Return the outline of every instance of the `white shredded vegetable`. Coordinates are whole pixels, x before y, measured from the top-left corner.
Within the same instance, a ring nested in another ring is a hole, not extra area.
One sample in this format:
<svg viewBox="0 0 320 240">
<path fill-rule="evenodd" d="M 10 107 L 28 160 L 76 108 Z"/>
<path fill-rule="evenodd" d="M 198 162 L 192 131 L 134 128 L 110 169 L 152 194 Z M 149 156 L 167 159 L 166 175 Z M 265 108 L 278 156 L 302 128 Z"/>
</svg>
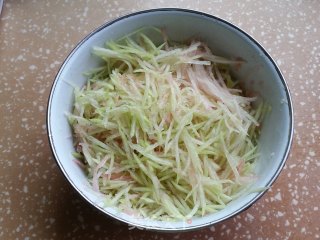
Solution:
<svg viewBox="0 0 320 240">
<path fill-rule="evenodd" d="M 266 108 L 263 103 L 253 110 L 252 103 L 256 99 L 246 96 L 232 77 L 229 70 L 234 61 L 213 55 L 204 42 L 194 41 L 188 44 L 173 44 L 165 38 L 164 43 L 157 45 L 141 32 L 115 42 L 111 41 L 104 47 L 93 47 L 93 54 L 104 60 L 104 65 L 87 73 L 88 79 L 87 84 L 81 89 L 75 89 L 74 111 L 68 117 L 74 131 L 75 144 L 77 151 L 74 155 L 85 170 L 94 189 L 106 195 L 105 206 L 114 206 L 131 215 L 159 220 L 178 219 L 186 220 L 196 216 L 201 216 L 221 210 L 243 190 L 251 182 L 257 177 L 253 174 L 253 165 L 258 156 L 257 141 L 259 134 L 259 126 Z"/>
</svg>

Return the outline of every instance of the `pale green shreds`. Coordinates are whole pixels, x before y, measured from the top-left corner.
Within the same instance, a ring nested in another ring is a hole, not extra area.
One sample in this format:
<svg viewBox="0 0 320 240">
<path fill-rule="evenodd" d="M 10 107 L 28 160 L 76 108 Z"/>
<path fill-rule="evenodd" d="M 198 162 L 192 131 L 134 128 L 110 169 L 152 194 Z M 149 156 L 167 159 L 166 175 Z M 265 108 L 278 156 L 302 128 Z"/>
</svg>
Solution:
<svg viewBox="0 0 320 240">
<path fill-rule="evenodd" d="M 266 109 L 266 104 L 259 104 L 256 109 L 251 108 L 255 98 L 246 97 L 230 74 L 229 69 L 235 62 L 213 55 L 204 42 L 194 41 L 184 44 L 173 44 L 165 40 L 161 45 L 156 45 L 145 35 L 140 32 L 115 42 L 111 41 L 107 43 L 105 48 L 95 46 L 92 53 L 105 61 L 103 66 L 88 73 L 88 83 L 81 89 L 75 90 L 74 112 L 68 116 L 74 131 L 77 152 L 74 156 L 86 171 L 94 189 L 106 195 L 105 206 L 115 206 L 126 213 L 136 216 L 160 220 L 189 219 L 194 216 L 201 216 L 221 210 L 249 184 L 255 180 L 252 167 L 257 157 L 257 141 L 259 134 L 259 126 Z"/>
</svg>

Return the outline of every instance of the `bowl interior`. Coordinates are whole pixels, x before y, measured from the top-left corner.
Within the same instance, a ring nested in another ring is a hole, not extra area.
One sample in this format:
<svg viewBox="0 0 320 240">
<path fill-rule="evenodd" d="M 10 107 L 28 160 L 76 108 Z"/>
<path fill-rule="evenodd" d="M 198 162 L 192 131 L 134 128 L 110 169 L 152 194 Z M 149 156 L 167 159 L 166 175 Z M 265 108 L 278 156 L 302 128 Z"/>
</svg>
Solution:
<svg viewBox="0 0 320 240">
<path fill-rule="evenodd" d="M 113 208 L 104 208 L 102 202 L 104 196 L 93 191 L 87 180 L 86 176 L 73 160 L 72 153 L 74 149 L 71 129 L 64 113 L 72 111 L 74 86 L 82 87 L 86 81 L 83 73 L 99 65 L 99 61 L 90 53 L 93 46 L 103 46 L 106 41 L 117 39 L 142 27 L 153 26 L 165 29 L 170 39 L 178 41 L 183 41 L 193 38 L 201 39 L 206 42 L 215 54 L 227 57 L 241 57 L 247 61 L 242 67 L 234 73 L 246 89 L 254 92 L 271 106 L 272 110 L 266 117 L 262 125 L 260 141 L 260 156 L 255 169 L 258 178 L 252 188 L 270 186 L 279 173 L 286 159 L 292 136 L 292 117 L 290 97 L 285 83 L 278 69 L 267 53 L 252 39 L 240 30 L 225 21 L 200 13 L 189 11 L 162 9 L 164 10 L 153 10 L 127 16 L 106 24 L 85 38 L 73 51 L 66 60 L 58 73 L 52 89 L 48 107 L 48 129 L 49 137 L 53 151 L 59 165 L 69 181 L 84 198 L 102 211 L 118 219 L 135 226 L 161 230 L 181 230 L 197 228 L 215 223 L 234 215 L 251 205 L 263 192 L 258 192 L 246 194 L 233 201 L 224 209 L 214 214 L 210 214 L 200 218 L 194 218 L 191 223 L 182 222 L 161 222 L 136 218 L 120 212 Z M 159 38 L 150 31 L 148 35 L 152 38 Z"/>
</svg>

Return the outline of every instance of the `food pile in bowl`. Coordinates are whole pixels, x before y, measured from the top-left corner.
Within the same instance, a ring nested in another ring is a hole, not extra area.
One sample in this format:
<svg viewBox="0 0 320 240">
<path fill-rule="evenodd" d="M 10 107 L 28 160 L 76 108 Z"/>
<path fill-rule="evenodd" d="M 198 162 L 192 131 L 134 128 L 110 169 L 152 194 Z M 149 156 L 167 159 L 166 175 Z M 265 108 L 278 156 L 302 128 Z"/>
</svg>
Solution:
<svg viewBox="0 0 320 240">
<path fill-rule="evenodd" d="M 175 9 L 160 9 L 133 14 L 105 25 L 91 34 L 76 47 L 60 69 L 52 89 L 48 109 L 48 127 L 51 144 L 57 161 L 67 178 L 85 199 L 107 214 L 135 226 L 161 230 L 181 230 L 198 228 L 218 222 L 236 214 L 252 204 L 272 183 L 280 171 L 287 156 L 292 136 L 292 118 L 290 97 L 283 78 L 269 55 L 250 37 L 232 25 L 214 17 L 197 12 Z M 188 31 L 186 23 L 190 23 L 194 32 Z M 61 95 L 65 98 L 66 105 L 61 104 Z"/>
</svg>

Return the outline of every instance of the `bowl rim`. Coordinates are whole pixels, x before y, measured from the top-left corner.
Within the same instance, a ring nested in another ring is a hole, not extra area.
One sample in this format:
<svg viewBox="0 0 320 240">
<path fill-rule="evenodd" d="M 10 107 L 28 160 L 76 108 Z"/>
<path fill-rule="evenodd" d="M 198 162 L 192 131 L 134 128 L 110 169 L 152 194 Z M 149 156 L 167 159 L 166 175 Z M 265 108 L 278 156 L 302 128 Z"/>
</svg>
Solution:
<svg viewBox="0 0 320 240">
<path fill-rule="evenodd" d="M 289 88 L 284 77 L 276 63 L 260 43 L 243 30 L 228 21 L 216 16 L 206 13 L 194 10 L 179 8 L 157 8 L 153 9 L 149 9 L 126 14 L 106 22 L 93 30 L 75 45 L 61 65 L 56 75 L 51 87 L 47 105 L 46 121 L 49 144 L 55 160 L 61 171 L 71 185 L 80 195 L 83 198 L 94 207 L 108 216 L 135 227 L 151 230 L 166 232 L 180 232 L 198 229 L 210 226 L 222 222 L 248 209 L 268 191 L 266 189 L 257 194 L 253 199 L 231 213 L 213 221 L 193 226 L 186 225 L 182 227 L 175 228 L 156 226 L 146 226 L 142 224 L 131 222 L 125 219 L 119 217 L 106 211 L 88 198 L 81 190 L 77 188 L 73 180 L 69 177 L 68 173 L 64 168 L 55 149 L 55 144 L 52 136 L 51 123 L 52 119 L 51 114 L 52 101 L 54 96 L 56 86 L 61 74 L 71 58 L 80 47 L 91 37 L 105 28 L 115 23 L 124 19 L 139 15 L 156 12 L 174 12 L 191 14 L 200 17 L 205 17 L 223 23 L 227 25 L 237 32 L 239 32 L 249 39 L 253 44 L 261 50 L 275 69 L 280 79 L 285 91 L 289 114 L 289 133 L 287 137 L 287 141 L 284 154 L 278 167 L 274 174 L 265 187 L 268 188 L 275 182 L 284 166 L 289 155 L 293 139 L 294 127 L 293 106 Z"/>
</svg>

